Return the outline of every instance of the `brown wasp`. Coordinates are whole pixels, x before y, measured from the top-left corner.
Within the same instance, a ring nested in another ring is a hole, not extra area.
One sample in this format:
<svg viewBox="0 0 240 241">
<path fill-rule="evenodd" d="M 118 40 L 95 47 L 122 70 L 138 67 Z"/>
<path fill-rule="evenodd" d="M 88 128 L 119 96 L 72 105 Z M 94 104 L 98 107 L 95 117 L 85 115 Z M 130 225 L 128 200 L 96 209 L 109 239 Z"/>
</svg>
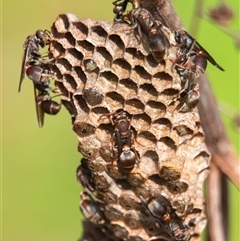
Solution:
<svg viewBox="0 0 240 241">
<path fill-rule="evenodd" d="M 116 14 L 114 19 L 118 22 L 123 21 L 121 22 L 126 22 L 131 24 L 133 28 L 138 30 L 138 34 L 141 39 L 145 39 L 148 43 L 151 51 L 154 57 L 157 61 L 161 61 L 165 53 L 165 49 L 167 49 L 171 46 L 167 38 L 161 29 L 162 25 L 160 22 L 156 22 L 150 12 L 146 8 L 141 8 L 139 2 L 136 0 L 126 0 L 122 1 L 118 0 L 113 3 L 115 6 L 113 12 Z M 132 2 L 133 8 L 129 13 L 125 14 L 126 9 L 128 2 Z"/>
<path fill-rule="evenodd" d="M 39 50 L 41 46 L 43 48 L 50 43 L 51 36 L 49 31 L 37 30 L 35 34 L 27 37 L 23 45 L 24 51 L 21 69 L 21 73 L 20 78 L 18 92 L 20 92 L 22 83 L 26 73 L 29 79 L 33 81 L 34 89 L 34 93 L 36 106 L 36 110 L 39 127 L 42 127 L 44 123 L 44 113 L 48 114 L 53 115 L 57 114 L 61 109 L 61 105 L 51 99 L 50 95 L 50 91 L 54 92 L 55 91 L 49 86 L 52 75 L 49 69 L 49 65 L 50 60 L 44 60 L 44 54 L 41 54 Z"/>
<path fill-rule="evenodd" d="M 178 240 L 187 241 L 190 239 L 190 235 L 187 229 L 187 226 L 184 225 L 182 221 L 176 214 L 170 203 L 164 196 L 160 195 L 156 196 L 158 197 L 151 197 L 147 203 L 141 195 L 140 199 L 145 209 L 147 214 L 151 216 L 155 219 L 157 224 L 171 236 L 174 240 Z"/>
<path fill-rule="evenodd" d="M 133 28 L 137 28 L 140 38 L 144 36 L 147 41 L 148 41 L 149 47 L 154 57 L 157 61 L 161 61 L 165 53 L 165 50 L 169 48 L 170 46 L 169 40 L 167 38 L 161 29 L 162 24 L 160 22 L 156 22 L 155 20 L 149 11 L 143 8 L 135 8 L 129 12 L 129 17 L 132 23 Z"/>
<path fill-rule="evenodd" d="M 22 62 L 20 80 L 19 85 L 18 92 L 20 92 L 22 83 L 25 76 L 26 69 L 29 67 L 29 63 L 31 62 L 31 65 L 41 62 L 46 62 L 46 60 L 42 60 L 42 55 L 39 51 L 39 47 L 40 47 L 44 48 L 45 46 L 50 44 L 50 33 L 48 30 L 42 31 L 44 30 L 37 30 L 35 34 L 33 35 L 29 35 L 26 39 L 23 45 L 24 52 Z"/>
<path fill-rule="evenodd" d="M 125 111 L 119 111 L 121 112 L 116 112 L 108 114 L 103 115 L 99 118 L 101 118 L 104 116 L 110 116 L 110 121 L 114 127 L 114 130 L 112 138 L 113 146 L 113 159 L 115 155 L 115 148 L 117 149 L 118 161 L 119 166 L 126 172 L 130 172 L 133 169 L 137 159 L 138 159 L 137 154 L 134 147 L 134 135 L 133 131 L 131 127 L 130 121 Z"/>
<path fill-rule="evenodd" d="M 175 40 L 179 46 L 181 53 L 184 54 L 190 55 L 195 53 L 197 55 L 202 55 L 213 65 L 222 71 L 224 71 L 224 70 L 213 58 L 195 39 L 185 31 L 183 30 L 179 31 L 174 31 L 174 34 Z"/>
<path fill-rule="evenodd" d="M 61 108 L 61 104 L 58 103 L 52 100 L 52 96 L 51 98 L 48 91 L 39 91 L 35 83 L 34 85 L 34 93 L 35 97 L 36 109 L 37 116 L 39 127 L 42 127 L 44 123 L 44 114 L 54 115 L 58 114 Z"/>
<path fill-rule="evenodd" d="M 179 47 L 179 51 L 178 56 L 174 64 L 175 69 L 176 69 L 183 81 L 184 87 L 184 89 L 190 87 L 191 83 L 189 83 L 189 74 L 192 73 L 192 79 L 196 78 L 203 74 L 207 66 L 207 61 L 208 61 L 222 71 L 224 71 L 224 70 L 213 58 L 196 40 L 185 31 L 181 30 L 182 31 L 173 31 L 175 40 Z"/>
<path fill-rule="evenodd" d="M 98 224 L 104 224 L 105 222 L 104 217 L 102 213 L 98 208 L 99 204 L 98 206 L 92 199 L 88 199 L 87 196 L 89 195 L 85 192 L 84 191 L 81 195 L 80 209 L 82 213 L 85 218 L 86 219 L 93 223 Z"/>
<path fill-rule="evenodd" d="M 36 110 L 39 127 L 42 127 L 44 123 L 44 114 L 54 115 L 58 114 L 61 108 L 61 104 L 57 103 L 57 102 L 52 100 L 52 98 L 49 93 L 52 92 L 56 92 L 49 86 L 50 82 L 50 79 L 52 75 L 50 71 L 47 66 L 44 65 L 46 64 L 40 65 L 35 65 L 31 63 L 33 62 L 27 62 L 26 65 L 26 73 L 29 78 L 33 81 L 34 91 Z"/>
</svg>

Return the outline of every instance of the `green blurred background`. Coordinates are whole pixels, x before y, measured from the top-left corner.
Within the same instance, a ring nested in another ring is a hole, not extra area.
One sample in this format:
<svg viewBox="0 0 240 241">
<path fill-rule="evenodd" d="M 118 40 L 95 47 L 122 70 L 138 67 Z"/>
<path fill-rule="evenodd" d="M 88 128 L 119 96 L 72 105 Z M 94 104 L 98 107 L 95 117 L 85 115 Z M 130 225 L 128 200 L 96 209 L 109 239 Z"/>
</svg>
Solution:
<svg viewBox="0 0 240 241">
<path fill-rule="evenodd" d="M 81 232 L 81 222 L 82 218 L 78 208 L 80 187 L 75 178 L 75 171 L 80 159 L 80 155 L 77 151 L 77 139 L 72 130 L 70 117 L 64 107 L 57 117 L 46 116 L 44 128 L 38 128 L 35 110 L 32 83 L 26 78 L 23 84 L 21 94 L 17 93 L 20 71 L 23 50 L 22 46 L 25 39 L 29 34 L 33 34 L 38 29 L 49 29 L 52 24 L 60 13 L 72 12 L 80 18 L 89 18 L 112 21 L 112 0 L 96 0 L 80 1 L 72 0 L 64 1 L 50 0 L 32 1 L 20 0 L 16 1 L 10 0 L 3 0 L 2 5 L 2 76 L 2 195 L 2 241 L 8 241 L 12 240 L 27 241 L 77 240 Z M 239 52 L 234 45 L 232 38 L 221 32 L 214 26 L 202 19 L 197 36 L 198 40 L 226 70 L 224 73 L 209 64 L 207 71 L 218 102 L 225 102 L 239 110 Z M 239 191 L 230 183 L 231 235 L 229 241 L 236 241 L 239 237 Z M 193 13 L 193 0 L 175 0 L 174 3 L 178 12 L 188 29 Z M 239 132 L 234 128 L 231 119 L 223 115 L 223 119 L 226 125 L 231 140 L 239 154 Z M 239 30 L 239 0 L 228 0 L 236 15 L 231 24 L 232 29 Z M 217 1 L 208 0 L 206 7 L 213 6 Z"/>
</svg>

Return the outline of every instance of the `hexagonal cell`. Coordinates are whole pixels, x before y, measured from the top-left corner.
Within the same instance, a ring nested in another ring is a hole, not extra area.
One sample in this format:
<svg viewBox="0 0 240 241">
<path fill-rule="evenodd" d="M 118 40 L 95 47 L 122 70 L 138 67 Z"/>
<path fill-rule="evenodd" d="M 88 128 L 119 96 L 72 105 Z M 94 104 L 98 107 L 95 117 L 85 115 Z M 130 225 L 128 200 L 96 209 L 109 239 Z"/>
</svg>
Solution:
<svg viewBox="0 0 240 241">
<path fill-rule="evenodd" d="M 67 72 L 72 70 L 72 66 L 68 60 L 64 58 L 60 58 L 56 61 L 56 65 L 60 71 L 62 75 L 66 73 Z"/>
<path fill-rule="evenodd" d="M 110 68 L 112 63 L 113 59 L 111 55 L 107 50 L 105 47 L 96 47 L 94 55 L 94 57 L 97 61 L 98 59 L 98 65 L 105 68 Z"/>
<path fill-rule="evenodd" d="M 73 23 L 73 28 L 70 30 L 72 34 L 77 41 L 86 39 L 88 35 L 88 31 L 89 32 L 87 25 L 82 22 L 78 21 L 79 22 L 73 22 L 72 25 Z"/>
<path fill-rule="evenodd" d="M 60 71 L 57 67 L 56 65 L 51 65 L 50 68 L 51 72 L 55 73 L 54 74 L 54 78 L 55 82 L 57 82 L 61 81 L 62 77 L 62 75 Z"/>
<path fill-rule="evenodd" d="M 126 225 L 132 229 L 136 229 L 141 228 L 142 222 L 141 218 L 140 218 L 138 213 L 131 211 L 127 213 L 124 217 L 124 221 Z"/>
<path fill-rule="evenodd" d="M 80 108 L 80 110 L 85 112 L 88 113 L 89 111 L 89 107 L 88 107 L 86 102 L 82 95 L 77 93 L 73 95 L 73 97 L 76 108 Z"/>
<path fill-rule="evenodd" d="M 117 220 L 121 220 L 123 219 L 123 215 L 121 211 L 117 210 L 119 209 L 117 208 L 112 205 L 105 205 L 104 209 L 104 213 L 107 219 L 111 221 Z"/>
<path fill-rule="evenodd" d="M 163 100 L 164 102 L 165 103 L 169 103 L 169 101 L 171 105 L 171 102 L 179 96 L 180 91 L 179 89 L 171 88 L 167 88 L 161 92 L 159 96 L 159 100 Z"/>
<path fill-rule="evenodd" d="M 116 92 L 110 92 L 106 94 L 105 101 L 107 103 L 106 106 L 112 111 L 110 112 L 114 112 L 120 109 L 123 109 L 124 103 L 124 99 L 121 95 Z"/>
<path fill-rule="evenodd" d="M 125 178 L 125 174 L 124 171 L 120 170 L 118 166 L 118 165 L 111 163 L 109 164 L 107 166 L 107 171 L 110 177 L 111 177 L 115 180 L 121 179 Z M 111 162 L 110 161 L 112 162 L 112 159 L 114 158 L 112 158 L 107 161 Z M 105 160 L 104 158 L 105 156 L 102 158 Z M 101 153 L 100 155 L 102 156 Z"/>
<path fill-rule="evenodd" d="M 85 59 L 83 62 L 85 69 L 87 72 L 92 73 L 90 72 L 95 72 L 99 73 L 99 69 L 96 62 L 94 60 L 90 59 Z"/>
<path fill-rule="evenodd" d="M 148 131 L 142 131 L 140 132 L 139 132 L 136 138 L 136 141 L 141 145 L 143 146 L 141 147 L 146 147 L 147 145 L 148 149 L 153 148 L 151 149 L 155 148 L 157 140 L 153 133 L 152 133 Z"/>
<path fill-rule="evenodd" d="M 115 194 L 117 193 L 116 190 L 116 184 L 114 187 L 114 191 L 110 190 L 110 189 L 106 192 L 104 193 L 102 198 L 100 199 L 108 205 L 105 206 L 108 206 L 110 204 L 116 204 L 118 202 L 118 198 L 120 194 L 119 195 Z M 118 188 L 120 192 L 122 191 Z"/>
<path fill-rule="evenodd" d="M 172 129 L 175 129 L 177 132 L 179 136 L 190 135 L 194 134 L 193 133 L 193 130 L 189 128 L 185 125 L 180 125 L 176 126 Z"/>
<path fill-rule="evenodd" d="M 149 176 L 152 175 L 157 172 L 158 166 L 158 162 L 159 158 L 156 152 L 154 151 L 148 151 L 144 153 L 144 154 L 141 158 L 138 165 L 139 169 L 141 169 L 142 173 Z"/>
<path fill-rule="evenodd" d="M 119 80 L 119 82 L 117 86 L 117 89 L 118 93 L 119 93 L 125 96 L 126 100 L 131 98 L 137 95 L 138 88 L 136 83 L 134 83 L 131 79 L 127 78 L 128 79 L 123 79 Z"/>
<path fill-rule="evenodd" d="M 58 41 L 63 47 L 64 45 L 64 47 L 66 51 L 71 48 L 75 47 L 75 40 L 70 33 L 65 33 L 67 34 L 62 34 L 60 38 L 59 37 Z M 69 36 L 69 40 L 68 38 Z"/>
<path fill-rule="evenodd" d="M 77 88 L 77 84 L 74 78 L 69 74 L 64 74 L 63 79 L 64 86 L 71 92 L 74 93 Z"/>
<path fill-rule="evenodd" d="M 120 198 L 119 196 L 119 201 L 118 201 L 121 206 L 126 210 L 133 210 L 140 206 L 141 204 L 138 203 L 138 198 L 130 191 L 125 190 L 123 191 L 122 192 Z"/>
<path fill-rule="evenodd" d="M 127 178 L 127 180 L 132 186 L 136 187 L 141 185 L 146 181 L 148 176 L 143 173 L 140 172 L 140 169 L 135 168 L 132 172 L 128 174 L 126 180 Z"/>
<path fill-rule="evenodd" d="M 147 182 L 146 180 L 146 185 L 151 185 L 153 190 L 157 188 L 158 189 L 156 194 L 154 195 L 157 195 L 157 193 L 162 194 L 160 193 L 165 192 L 165 187 L 164 187 L 166 184 L 166 180 L 163 179 L 155 172 L 150 175 L 149 176 Z M 151 194 L 148 196 L 152 196 Z"/>
<path fill-rule="evenodd" d="M 150 196 L 151 192 L 151 191 L 150 187 L 145 186 L 141 187 L 143 186 L 139 186 L 137 187 L 133 187 L 132 189 L 136 196 L 142 196 L 144 198 L 148 198 Z"/>
<path fill-rule="evenodd" d="M 176 146 L 174 141 L 169 137 L 162 137 L 159 142 L 160 143 L 161 143 L 166 146 L 166 150 L 172 150 L 176 151 Z"/>
<path fill-rule="evenodd" d="M 149 150 L 145 152 L 143 156 L 144 157 L 149 160 L 146 162 L 149 162 L 151 160 L 154 164 L 156 166 L 158 165 L 159 159 L 158 155 L 155 151 L 151 151 Z M 154 173 L 153 171 L 152 173 Z"/>
<path fill-rule="evenodd" d="M 91 164 L 93 165 L 95 169 L 99 169 L 99 166 L 96 164 L 99 150 L 100 146 L 100 143 L 97 141 L 95 136 L 93 135 L 85 137 L 82 137 L 84 138 L 79 137 L 78 151 L 86 158 L 90 160 L 91 160 Z M 91 169 L 90 167 L 90 163 L 89 165 L 89 169 Z"/>
<path fill-rule="evenodd" d="M 149 101 L 149 100 L 156 101 L 158 97 L 158 93 L 156 89 L 150 84 L 144 84 L 140 86 L 139 85 L 138 96 L 141 96 L 142 101 L 146 102 L 145 103 Z"/>
<path fill-rule="evenodd" d="M 189 141 L 189 144 L 193 146 L 198 146 L 203 144 L 205 139 L 204 134 L 200 133 L 195 134 Z M 204 148 L 203 146 L 202 149 Z"/>
<path fill-rule="evenodd" d="M 73 129 L 78 136 L 80 137 L 84 137 L 95 134 L 96 129 L 97 128 L 93 126 L 88 123 L 84 122 L 82 122 L 78 120 L 77 122 L 75 121 Z"/>
<path fill-rule="evenodd" d="M 74 76 L 73 77 L 75 76 L 75 78 L 77 77 L 80 88 L 82 85 L 82 83 L 85 84 L 87 79 L 85 74 L 81 67 L 76 66 L 72 69 L 75 71 L 70 73 Z"/>
<path fill-rule="evenodd" d="M 115 34 L 110 34 L 112 35 L 109 35 L 106 43 L 106 47 L 109 52 L 110 52 L 113 57 L 114 55 L 114 58 L 123 58 L 124 52 L 125 47 L 123 42 L 120 37 L 121 36 L 119 36 Z"/>
<path fill-rule="evenodd" d="M 81 41 L 77 41 L 76 50 L 80 52 L 85 56 L 92 56 L 94 49 L 94 45 L 93 45 L 89 42 L 87 40 L 83 40 Z"/>
<path fill-rule="evenodd" d="M 129 78 L 131 70 L 131 67 L 129 63 L 123 59 L 115 59 L 112 64 L 111 68 L 115 73 L 117 76 L 121 76 L 121 78 L 125 78 L 123 79 Z"/>
<path fill-rule="evenodd" d="M 70 32 L 67 32 L 65 35 L 67 40 L 69 44 L 70 45 L 74 47 L 76 43 L 76 40 L 75 39 Z M 64 46 L 66 46 L 65 44 Z"/>
<path fill-rule="evenodd" d="M 90 30 L 88 38 L 92 40 L 91 41 L 95 46 L 95 44 L 100 45 L 105 45 L 106 39 L 108 35 L 107 31 L 103 28 L 106 26 L 108 27 L 108 25 L 107 25 L 102 21 L 101 23 L 100 21 L 96 23 L 97 24 L 91 27 L 91 32 Z"/>
<path fill-rule="evenodd" d="M 93 173 L 92 176 L 93 181 L 96 187 L 96 189 L 104 191 L 104 190 L 108 190 L 109 186 L 110 187 L 112 180 L 106 173 L 107 172 L 104 172 L 100 173 Z"/>
<path fill-rule="evenodd" d="M 103 143 L 109 143 L 110 145 L 114 131 L 114 127 L 110 124 L 101 124 L 101 126 L 100 124 L 96 130 L 96 135 L 98 139 L 99 140 Z"/>
<path fill-rule="evenodd" d="M 149 83 L 150 85 L 152 78 L 152 76 L 143 68 L 145 67 L 139 66 L 135 66 L 134 70 L 133 68 L 130 76 L 131 79 L 139 85 L 144 85 L 142 84 Z"/>
<path fill-rule="evenodd" d="M 180 181 L 176 182 L 171 181 L 167 183 L 167 187 L 170 192 L 174 194 L 179 194 L 187 191 L 188 187 L 188 184 L 184 182 Z"/>
<path fill-rule="evenodd" d="M 158 140 L 163 137 L 168 136 L 169 136 L 172 128 L 172 125 L 169 119 L 165 118 L 160 118 L 156 120 L 152 123 L 151 128 L 152 129 L 150 129 L 153 134 L 154 132 L 157 139 Z"/>
<path fill-rule="evenodd" d="M 105 171 L 105 163 L 103 159 L 96 154 L 97 155 L 92 155 L 88 155 L 90 159 L 89 159 L 88 163 L 88 167 L 92 172 L 92 173 L 91 176 L 94 172 L 96 176 L 97 174 L 95 173 L 101 173 Z M 81 146 L 80 146 L 79 144 L 79 149 L 80 147 L 82 151 L 85 147 Z M 99 192 L 99 196 L 101 196 L 100 194 Z M 94 154 L 95 154 L 95 152 L 93 153 Z"/>
<path fill-rule="evenodd" d="M 70 27 L 70 23 L 71 19 L 72 18 L 76 20 L 76 17 L 73 15 L 64 14 L 60 14 L 56 20 L 54 24 L 55 26 L 55 27 L 59 33 L 66 33 L 69 27 Z"/>
<path fill-rule="evenodd" d="M 75 48 L 72 48 L 68 49 L 68 50 L 65 56 L 69 62 L 72 66 L 78 66 L 82 64 L 83 56 L 83 54 L 76 49 Z"/>
<path fill-rule="evenodd" d="M 181 198 L 176 200 L 172 203 L 172 207 L 177 210 L 178 213 L 183 213 L 187 211 L 187 212 L 191 212 L 193 209 L 193 204 L 190 204 L 189 201 L 190 200 L 182 199 Z"/>
<path fill-rule="evenodd" d="M 137 131 L 146 131 L 150 128 L 151 124 L 151 120 L 150 116 L 145 113 L 141 114 L 133 115 L 131 120 L 131 124 L 135 129 Z"/>
<path fill-rule="evenodd" d="M 209 160 L 210 156 L 209 153 L 205 152 L 207 151 L 204 151 L 200 152 L 196 157 L 195 156 L 193 160 L 197 168 L 198 173 L 199 173 L 203 170 L 207 168 L 209 168 L 209 164 L 210 164 L 209 162 L 210 158 Z"/>
<path fill-rule="evenodd" d="M 56 85 L 62 96 L 67 97 L 67 99 L 70 95 L 70 94 L 63 84 L 62 82 L 56 82 Z M 71 101 L 70 98 L 69 101 Z"/>
<path fill-rule="evenodd" d="M 52 56 L 57 59 L 58 58 L 61 56 L 64 56 L 65 54 L 65 49 L 62 44 L 55 40 L 52 40 L 50 44 L 50 48 Z"/>
<path fill-rule="evenodd" d="M 77 115 L 77 111 L 75 107 L 72 102 L 71 100 L 71 102 L 64 99 L 61 100 L 62 103 L 72 116 L 76 116 Z"/>
<path fill-rule="evenodd" d="M 138 65 L 139 66 L 143 65 L 143 60 L 144 62 L 145 57 L 142 53 L 135 48 L 126 48 L 124 55 L 124 59 L 128 61 L 128 62 L 131 66 L 133 68 Z"/>
<path fill-rule="evenodd" d="M 73 79 L 75 80 L 79 80 L 77 81 L 76 81 L 77 87 L 76 85 L 77 92 L 81 91 L 79 92 L 82 93 L 82 88 L 83 90 L 86 81 L 86 77 L 84 73 L 81 69 L 80 67 L 74 67 L 74 68 L 71 72 L 70 74 Z"/>
<path fill-rule="evenodd" d="M 159 172 L 159 176 L 165 180 L 176 181 L 180 179 L 181 175 L 181 168 L 179 171 L 179 165 L 178 165 L 179 163 L 175 164 L 173 163 L 168 164 L 167 160 L 165 163 L 165 164 L 169 166 L 165 166 L 164 163 L 160 165 L 162 166 L 162 167 Z M 183 164 L 182 163 L 179 164 L 182 164 L 181 166 L 183 166 Z"/>
<path fill-rule="evenodd" d="M 148 55 L 145 59 L 144 63 L 145 67 L 151 75 L 154 75 L 158 69 L 159 72 L 159 64 L 151 54 L 149 55 Z M 163 66 L 164 68 L 164 65 Z"/>
<path fill-rule="evenodd" d="M 103 124 L 103 116 L 109 113 L 109 112 L 107 108 L 100 106 L 96 106 L 98 107 L 93 107 L 89 113 L 89 118 L 91 121 L 95 126 L 99 126 L 102 122 Z M 108 123 L 107 121 L 106 123 Z"/>
<path fill-rule="evenodd" d="M 87 104 L 91 106 L 95 106 L 101 104 L 104 97 L 102 92 L 101 94 L 101 90 L 99 90 L 96 86 L 91 84 L 91 82 L 88 86 L 88 82 L 85 86 L 85 88 L 83 90 L 83 97 L 87 103 Z"/>
<path fill-rule="evenodd" d="M 102 92 L 105 93 L 113 91 L 115 91 L 117 88 L 118 77 L 112 72 L 110 71 L 107 71 L 100 73 L 99 77 L 97 81 L 98 88 L 101 88 Z"/>
<path fill-rule="evenodd" d="M 164 72 L 158 72 L 160 73 L 156 73 L 152 78 L 152 84 L 159 93 L 163 92 L 166 89 L 168 89 L 172 87 L 172 76 L 171 76 L 168 74 Z"/>
<path fill-rule="evenodd" d="M 162 102 L 156 101 L 152 101 L 152 100 L 148 102 L 147 103 L 145 107 L 145 112 L 151 117 L 152 121 L 152 122 L 160 118 L 165 116 L 166 112 L 166 107 Z"/>
<path fill-rule="evenodd" d="M 138 99 L 134 98 L 135 99 L 130 99 L 125 102 L 125 108 L 123 108 L 131 114 L 131 115 L 136 114 L 144 113 L 143 112 L 144 108 L 144 104 Z"/>
</svg>

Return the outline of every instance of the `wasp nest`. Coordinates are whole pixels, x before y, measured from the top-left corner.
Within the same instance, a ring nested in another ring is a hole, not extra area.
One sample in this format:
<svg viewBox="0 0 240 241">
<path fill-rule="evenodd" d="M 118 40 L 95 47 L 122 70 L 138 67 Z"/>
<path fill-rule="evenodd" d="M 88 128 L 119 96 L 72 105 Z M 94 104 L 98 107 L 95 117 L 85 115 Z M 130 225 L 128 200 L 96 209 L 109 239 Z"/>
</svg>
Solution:
<svg viewBox="0 0 240 241">
<path fill-rule="evenodd" d="M 176 56 L 177 47 L 172 46 L 165 55 L 162 61 L 157 62 L 146 44 L 144 44 L 131 27 L 123 23 L 112 24 L 102 21 L 97 22 L 90 19 L 80 20 L 72 14 L 61 14 L 53 25 L 51 31 L 53 36 L 50 47 L 50 54 L 56 60 L 52 68 L 56 76 L 56 84 L 61 94 L 61 101 L 71 114 L 73 122 L 73 129 L 77 135 L 79 142 L 78 149 L 84 158 L 89 180 L 84 180 L 94 189 L 88 188 L 89 199 L 85 206 L 82 204 L 83 214 L 91 221 L 111 230 L 113 236 L 121 240 L 199 240 L 199 235 L 206 225 L 206 219 L 204 213 L 203 182 L 207 176 L 210 156 L 204 143 L 204 135 L 196 108 L 181 112 L 181 94 L 182 88 L 181 79 L 172 66 Z M 136 160 L 131 169 L 127 170 L 119 166 L 118 156 L 113 155 L 114 144 L 113 140 L 115 128 L 111 116 L 122 111 L 127 114 L 134 140 L 134 153 Z M 171 219 L 168 224 L 162 220 L 157 221 L 156 217 L 147 210 L 149 200 L 156 197 L 161 197 L 163 206 L 167 206 Z M 176 233 L 180 231 L 189 233 L 186 238 L 178 238 Z M 171 31 L 164 28 L 167 37 L 171 39 Z M 181 221 L 186 230 L 182 230 L 177 223 Z M 87 214 L 98 214 L 98 217 Z M 90 192 L 95 193 L 92 198 Z"/>
</svg>

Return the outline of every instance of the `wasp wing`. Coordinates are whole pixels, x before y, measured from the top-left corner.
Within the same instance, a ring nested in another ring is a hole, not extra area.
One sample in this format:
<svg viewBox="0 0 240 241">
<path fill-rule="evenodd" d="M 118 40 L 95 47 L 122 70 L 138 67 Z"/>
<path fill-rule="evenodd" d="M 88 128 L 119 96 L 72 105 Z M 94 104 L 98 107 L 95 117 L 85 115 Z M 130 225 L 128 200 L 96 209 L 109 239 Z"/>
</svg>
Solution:
<svg viewBox="0 0 240 241">
<path fill-rule="evenodd" d="M 22 60 L 21 71 L 19 84 L 18 91 L 19 92 L 21 91 L 21 87 L 23 80 L 25 76 L 26 68 L 26 61 L 29 55 L 29 51 L 30 47 L 28 43 L 29 39 L 27 37 L 27 40 L 25 42 L 23 46 L 24 46 L 24 51 Z"/>
<path fill-rule="evenodd" d="M 196 41 L 195 45 L 196 45 L 199 50 L 202 51 L 203 55 L 206 56 L 208 61 L 213 65 L 222 71 L 225 71 L 214 59 L 207 51 L 208 50 L 206 50 Z"/>
<path fill-rule="evenodd" d="M 34 98 L 36 109 L 37 118 L 39 127 L 42 128 L 44 124 L 44 112 L 41 107 L 37 99 L 38 96 L 42 95 L 43 92 L 42 92 L 37 89 L 36 88 L 34 84 Z"/>
</svg>

